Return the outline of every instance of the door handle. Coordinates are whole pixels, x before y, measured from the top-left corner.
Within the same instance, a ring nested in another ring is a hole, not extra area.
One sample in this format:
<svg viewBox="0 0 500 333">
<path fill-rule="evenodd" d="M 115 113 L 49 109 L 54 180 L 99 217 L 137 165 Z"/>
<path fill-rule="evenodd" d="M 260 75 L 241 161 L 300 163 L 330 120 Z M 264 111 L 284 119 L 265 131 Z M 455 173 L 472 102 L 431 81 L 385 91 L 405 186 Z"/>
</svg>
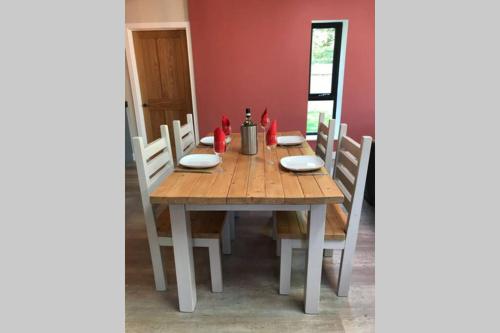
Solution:
<svg viewBox="0 0 500 333">
<path fill-rule="evenodd" d="M 147 107 L 150 106 L 146 103 L 143 103 L 142 106 L 143 107 Z"/>
</svg>

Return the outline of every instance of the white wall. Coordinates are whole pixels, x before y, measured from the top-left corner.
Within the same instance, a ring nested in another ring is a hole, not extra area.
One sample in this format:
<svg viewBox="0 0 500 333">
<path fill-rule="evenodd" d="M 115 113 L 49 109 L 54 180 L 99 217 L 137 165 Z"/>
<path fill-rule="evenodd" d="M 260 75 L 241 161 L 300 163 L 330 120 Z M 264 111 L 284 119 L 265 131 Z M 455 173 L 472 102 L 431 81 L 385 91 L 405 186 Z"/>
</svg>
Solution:
<svg viewBox="0 0 500 333">
<path fill-rule="evenodd" d="M 125 0 L 125 23 L 148 22 L 165 22 L 188 21 L 188 7 L 187 0 Z M 125 97 L 129 105 L 130 132 L 132 136 L 137 136 L 138 134 L 133 101 L 131 91 L 129 75 L 127 66 L 126 65 L 125 90 Z"/>
</svg>

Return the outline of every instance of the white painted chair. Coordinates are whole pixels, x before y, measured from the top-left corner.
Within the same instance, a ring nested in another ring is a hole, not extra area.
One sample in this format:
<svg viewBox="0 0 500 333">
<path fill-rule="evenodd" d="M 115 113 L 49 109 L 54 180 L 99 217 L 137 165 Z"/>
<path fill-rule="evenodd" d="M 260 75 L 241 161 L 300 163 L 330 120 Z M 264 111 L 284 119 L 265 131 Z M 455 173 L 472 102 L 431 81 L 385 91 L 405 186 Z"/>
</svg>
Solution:
<svg viewBox="0 0 500 333">
<path fill-rule="evenodd" d="M 181 158 L 186 155 L 190 152 L 197 146 L 199 142 L 195 136 L 194 124 L 192 114 L 187 114 L 187 123 L 182 126 L 180 120 L 174 120 L 173 123 L 174 133 L 174 137 L 176 149 L 176 160 L 178 165 Z M 235 218 L 230 218 L 230 231 L 231 239 L 235 239 Z M 237 212 L 227 212 L 227 214 L 233 214 L 238 217 Z"/>
<path fill-rule="evenodd" d="M 361 145 L 356 142 L 351 138 L 344 135 L 339 138 L 339 147 L 335 165 L 334 179 L 345 196 L 343 206 L 338 204 L 328 204 L 325 225 L 325 241 L 324 249 L 342 250 L 337 295 L 342 296 L 348 296 L 354 255 L 356 245 L 368 165 L 372 138 L 367 136 L 363 137 Z M 292 249 L 307 249 L 307 218 L 304 212 L 277 212 L 276 217 L 278 225 L 278 238 L 281 244 L 280 283 L 280 294 L 289 294 L 290 285 L 292 254 Z"/>
<path fill-rule="evenodd" d="M 157 214 L 155 214 L 148 195 L 172 172 L 174 166 L 167 125 L 161 125 L 161 137 L 146 146 L 141 136 L 132 138 L 137 168 L 142 201 L 145 217 L 147 232 L 153 267 L 156 290 L 166 290 L 166 280 L 160 246 L 172 246 L 172 237 L 170 223 L 170 213 L 168 207 L 158 207 Z M 222 278 L 220 241 L 222 237 L 222 248 L 224 254 L 231 254 L 229 223 L 226 223 L 228 218 L 225 212 L 190 212 L 193 247 L 208 247 L 209 255 L 212 291 L 221 293 L 223 289 Z"/>
<path fill-rule="evenodd" d="M 328 126 L 325 123 L 325 113 L 321 112 L 319 115 L 318 128 L 315 154 L 324 160 L 325 164 L 325 167 L 328 171 L 330 175 L 333 175 L 333 152 L 335 133 L 335 119 L 329 119 Z M 273 240 L 276 240 L 277 227 L 276 220 L 276 215 L 273 211 L 273 219 L 272 224 L 273 228 L 272 233 Z M 346 135 L 347 125 L 343 124 L 340 129 L 340 136 Z M 280 245 L 278 240 L 276 247 L 276 255 L 280 257 Z M 325 250 L 325 256 L 332 256 L 332 252 L 328 250 Z"/>
<path fill-rule="evenodd" d="M 194 149 L 198 143 L 195 133 L 194 126 L 193 118 L 192 114 L 186 114 L 187 122 L 183 126 L 179 120 L 173 120 L 174 137 L 176 150 L 176 160 L 178 165 L 181 158 L 186 155 Z"/>
</svg>

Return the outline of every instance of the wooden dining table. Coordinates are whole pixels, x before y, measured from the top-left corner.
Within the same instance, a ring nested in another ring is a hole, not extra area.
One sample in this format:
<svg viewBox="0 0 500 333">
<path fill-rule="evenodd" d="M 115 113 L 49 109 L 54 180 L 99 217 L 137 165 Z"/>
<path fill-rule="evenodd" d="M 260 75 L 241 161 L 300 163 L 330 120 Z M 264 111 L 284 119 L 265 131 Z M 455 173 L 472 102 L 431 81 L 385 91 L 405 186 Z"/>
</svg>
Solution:
<svg viewBox="0 0 500 333">
<path fill-rule="evenodd" d="M 307 141 L 299 146 L 277 147 L 271 150 L 266 150 L 263 133 L 259 133 L 258 144 L 258 153 L 254 155 L 244 155 L 240 153 L 241 140 L 239 132 L 231 135 L 231 141 L 218 169 L 211 173 L 173 172 L 150 195 L 151 202 L 157 204 L 168 204 L 170 209 L 173 248 L 176 270 L 179 306 L 181 312 L 194 312 L 197 302 L 192 242 L 189 219 L 189 211 L 227 211 L 234 220 L 234 211 L 308 211 L 308 242 L 304 299 L 305 297 L 305 314 L 319 314 L 320 289 L 325 227 L 326 204 L 343 202 L 344 196 L 325 168 L 320 169 L 324 174 L 301 175 L 281 168 L 279 162 L 282 157 L 296 155 L 314 155 L 313 151 Z M 198 146 L 190 153 L 213 153 L 212 147 Z M 280 135 L 303 135 L 298 131 L 278 133 Z"/>
</svg>

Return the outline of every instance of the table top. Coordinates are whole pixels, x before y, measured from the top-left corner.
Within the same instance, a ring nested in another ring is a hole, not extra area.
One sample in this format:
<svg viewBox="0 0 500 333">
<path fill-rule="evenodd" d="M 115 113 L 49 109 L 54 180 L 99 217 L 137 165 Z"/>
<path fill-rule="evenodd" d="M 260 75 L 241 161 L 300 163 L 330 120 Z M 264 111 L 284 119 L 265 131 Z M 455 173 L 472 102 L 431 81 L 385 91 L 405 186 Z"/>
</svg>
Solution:
<svg viewBox="0 0 500 333">
<path fill-rule="evenodd" d="M 308 204 L 339 203 L 343 202 L 344 197 L 340 189 L 329 175 L 298 175 L 282 168 L 279 163 L 281 157 L 296 155 L 314 155 L 314 152 L 308 143 L 304 142 L 301 146 L 277 147 L 271 151 L 266 151 L 263 133 L 259 133 L 258 141 L 259 147 L 257 155 L 244 155 L 240 153 L 241 138 L 239 133 L 233 133 L 231 137 L 232 141 L 223 157 L 222 172 L 206 173 L 191 173 L 175 172 L 168 176 L 150 195 L 151 203 L 184 204 Z M 190 153 L 213 153 L 212 147 L 200 145 Z M 303 135 L 298 131 L 280 133 L 280 135 Z M 274 164 L 270 164 L 265 160 L 273 158 Z M 326 168 L 320 170 L 327 173 Z"/>
</svg>

